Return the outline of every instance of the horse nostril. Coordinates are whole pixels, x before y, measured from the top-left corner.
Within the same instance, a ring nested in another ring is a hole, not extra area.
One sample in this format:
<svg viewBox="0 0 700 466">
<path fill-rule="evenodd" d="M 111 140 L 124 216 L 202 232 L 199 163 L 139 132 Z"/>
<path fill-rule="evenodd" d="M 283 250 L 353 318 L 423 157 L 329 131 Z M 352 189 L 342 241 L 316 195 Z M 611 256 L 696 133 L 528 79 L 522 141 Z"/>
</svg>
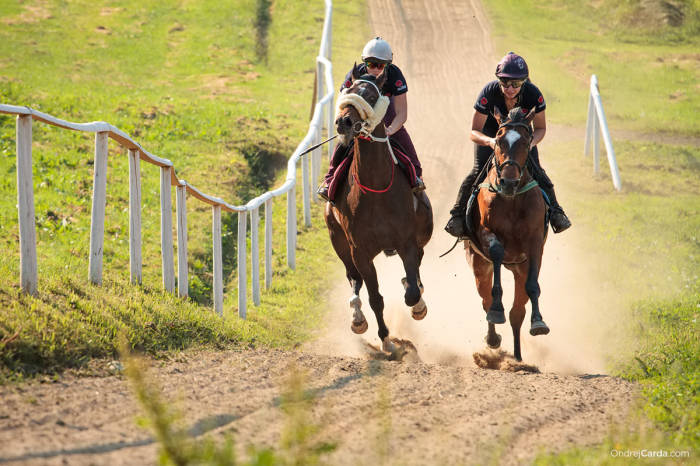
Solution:
<svg viewBox="0 0 700 466">
<path fill-rule="evenodd" d="M 344 126 L 348 127 L 349 129 L 352 125 L 352 121 L 350 117 L 349 116 L 345 116 L 347 117 L 343 118 L 343 122 Z"/>
</svg>

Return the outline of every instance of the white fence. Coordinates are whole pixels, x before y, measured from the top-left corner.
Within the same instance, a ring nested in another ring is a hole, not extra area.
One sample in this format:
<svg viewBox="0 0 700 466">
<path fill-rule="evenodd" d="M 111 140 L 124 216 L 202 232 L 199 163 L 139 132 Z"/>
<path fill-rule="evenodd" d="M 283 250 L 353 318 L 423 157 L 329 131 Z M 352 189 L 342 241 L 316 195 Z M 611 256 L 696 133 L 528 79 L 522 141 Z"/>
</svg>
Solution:
<svg viewBox="0 0 700 466">
<path fill-rule="evenodd" d="M 213 295 L 214 309 L 220 316 L 223 312 L 223 278 L 221 236 L 221 211 L 238 212 L 238 305 L 240 318 L 246 318 L 247 289 L 247 217 L 251 220 L 251 254 L 252 294 L 254 305 L 260 305 L 259 208 L 265 205 L 264 261 L 266 289 L 270 287 L 272 276 L 272 198 L 287 194 L 287 265 L 294 270 L 297 232 L 295 191 L 297 163 L 302 151 L 320 141 L 325 113 L 329 138 L 333 128 L 334 109 L 333 105 L 334 91 L 331 56 L 332 1 L 325 0 L 325 18 L 319 54 L 316 59 L 317 87 L 317 100 L 308 132 L 288 161 L 286 179 L 282 186 L 259 196 L 240 206 L 234 206 L 219 198 L 208 195 L 178 177 L 172 162 L 149 153 L 124 132 L 105 122 L 78 123 L 68 122 L 27 107 L 0 104 L 0 113 L 17 115 L 17 178 L 20 244 L 20 285 L 25 292 L 36 295 L 38 281 L 32 171 L 32 121 L 36 120 L 55 126 L 71 130 L 95 133 L 95 155 L 89 265 L 89 281 L 101 285 L 107 174 L 108 137 L 128 149 L 130 190 L 129 217 L 130 258 L 131 282 L 140 284 L 142 280 L 141 239 L 141 183 L 140 160 L 160 166 L 162 278 L 164 290 L 175 293 L 174 259 L 173 254 L 171 188 L 176 187 L 176 202 L 178 257 L 178 295 L 185 298 L 188 292 L 186 192 L 212 207 L 213 273 Z M 311 154 L 311 168 L 307 157 L 302 158 L 302 179 L 304 222 L 307 226 L 311 224 L 310 204 L 314 181 L 318 179 L 320 169 L 321 149 L 317 148 Z M 333 144 L 328 144 L 329 155 L 333 150 Z"/>
<path fill-rule="evenodd" d="M 590 142 L 593 138 L 594 154 L 594 173 L 599 174 L 600 143 L 599 135 L 602 134 L 606 150 L 612 178 L 614 186 L 619 192 L 622 188 L 622 185 L 613 147 L 606 120 L 599 91 L 597 77 L 592 74 L 590 86 L 590 92 L 584 149 L 584 156 L 588 155 L 590 148 Z"/>
</svg>

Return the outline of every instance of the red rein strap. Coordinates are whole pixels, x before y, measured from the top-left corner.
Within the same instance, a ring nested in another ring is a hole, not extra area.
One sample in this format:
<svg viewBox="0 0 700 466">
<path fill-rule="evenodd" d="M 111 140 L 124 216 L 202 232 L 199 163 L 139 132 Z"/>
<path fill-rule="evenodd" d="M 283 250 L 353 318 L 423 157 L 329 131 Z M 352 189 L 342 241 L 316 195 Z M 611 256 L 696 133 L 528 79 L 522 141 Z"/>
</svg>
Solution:
<svg viewBox="0 0 700 466">
<path fill-rule="evenodd" d="M 353 172 L 353 178 L 355 182 L 360 188 L 362 192 L 366 194 L 367 192 L 378 193 L 378 194 L 385 193 L 392 187 L 394 179 L 395 165 L 394 163 L 391 163 L 392 167 L 392 172 L 391 179 L 388 186 L 382 190 L 375 190 L 361 184 L 356 174 Z M 369 140 L 371 139 L 363 137 L 361 136 L 357 136 L 360 138 Z"/>
</svg>

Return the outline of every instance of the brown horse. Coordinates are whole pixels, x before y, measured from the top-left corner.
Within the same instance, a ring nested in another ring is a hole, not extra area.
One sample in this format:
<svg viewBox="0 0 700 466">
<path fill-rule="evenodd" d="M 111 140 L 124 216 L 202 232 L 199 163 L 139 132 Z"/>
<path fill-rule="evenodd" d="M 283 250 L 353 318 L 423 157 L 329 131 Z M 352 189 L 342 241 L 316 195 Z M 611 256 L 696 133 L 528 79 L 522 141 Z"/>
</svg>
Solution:
<svg viewBox="0 0 700 466">
<path fill-rule="evenodd" d="M 465 241 L 467 259 L 472 266 L 488 324 L 486 342 L 490 348 L 500 348 L 501 336 L 495 332 L 495 324 L 505 323 L 505 315 L 502 301 L 501 264 L 513 273 L 515 281 L 514 300 L 509 316 L 514 338 L 514 355 L 517 360 L 522 360 L 520 345 L 520 329 L 526 313 L 525 306 L 529 299 L 532 305 L 530 334 L 543 335 L 550 332 L 539 311 L 538 298 L 540 294 L 538 279 L 546 236 L 546 205 L 539 187 L 525 167 L 532 142 L 531 122 L 535 115 L 534 108 L 528 112 L 516 106 L 504 120 L 497 108 L 494 115 L 499 124 L 492 166 L 488 173 L 486 182 L 480 185 L 477 197 L 478 208 L 473 209 L 469 220 L 473 239 Z"/>
<path fill-rule="evenodd" d="M 419 270 L 424 248 L 431 236 L 433 227 L 432 208 L 424 191 L 414 196 L 408 179 L 399 171 L 381 119 L 388 105 L 388 98 L 379 93 L 386 79 L 385 72 L 375 78 L 370 75 L 360 76 L 356 65 L 352 74 L 352 84 L 338 99 L 336 125 L 341 144 L 354 144 L 354 152 L 347 180 L 337 194 L 335 203 L 326 203 L 325 217 L 334 249 L 344 265 L 353 293 L 349 303 L 353 310 L 352 331 L 359 334 L 367 331 L 367 322 L 362 312 L 359 294 L 363 281 L 367 286 L 370 304 L 378 322 L 378 335 L 386 352 L 394 349 L 388 337 L 389 331 L 383 319 L 384 302 L 378 288 L 378 282 L 373 260 L 381 251 L 396 251 L 402 260 L 406 275 L 402 282 L 405 288 L 404 301 L 412 310 L 413 319 L 420 320 L 427 314 L 427 307 L 423 301 Z"/>
</svg>

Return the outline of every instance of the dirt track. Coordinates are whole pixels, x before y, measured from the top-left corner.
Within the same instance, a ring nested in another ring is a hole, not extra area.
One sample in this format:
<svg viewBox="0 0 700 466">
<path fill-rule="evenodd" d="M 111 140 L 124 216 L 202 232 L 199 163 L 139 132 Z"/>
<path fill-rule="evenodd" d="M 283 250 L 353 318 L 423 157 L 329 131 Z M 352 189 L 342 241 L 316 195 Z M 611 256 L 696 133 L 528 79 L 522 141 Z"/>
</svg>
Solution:
<svg viewBox="0 0 700 466">
<path fill-rule="evenodd" d="M 543 316 L 553 330 L 549 337 L 524 337 L 524 360 L 543 371 L 537 374 L 512 365 L 503 370 L 482 370 L 472 363 L 472 353 L 482 351 L 486 324 L 463 253 L 459 251 L 439 260 L 438 254 L 449 247 L 450 239 L 442 230 L 458 184 L 473 162 L 467 137 L 473 99 L 491 75 L 499 51 L 492 51 L 488 24 L 477 1 L 382 0 L 369 2 L 373 31 L 389 40 L 395 50 L 395 61 L 405 72 L 409 87 L 409 128 L 425 168 L 425 177 L 436 212 L 436 230 L 422 269 L 430 313 L 424 321 L 414 323 L 402 303 L 401 270 L 398 258 L 376 260 L 387 308 L 387 323 L 393 335 L 412 340 L 423 363 L 411 359 L 400 362 L 376 361 L 368 357 L 367 343 L 377 343 L 375 322 L 366 304 L 371 329 L 361 338 L 350 334 L 349 286 L 340 282 L 333 296 L 329 320 L 318 341 L 295 353 L 266 350 L 193 354 L 155 368 L 169 395 L 179 399 L 194 433 L 234 432 L 241 452 L 246 444 L 277 445 L 284 418 L 276 404 L 284 376 L 292 363 L 308 372 L 310 388 L 316 389 L 315 421 L 323 426 L 323 440 L 338 442 L 338 448 L 329 458 L 331 464 L 482 464 L 494 459 L 501 464 L 518 464 L 533 458 L 540 449 L 552 451 L 598 442 L 607 432 L 611 422 L 623 422 L 636 390 L 630 383 L 600 374 L 605 369 L 600 348 L 605 332 L 593 326 L 606 308 L 586 279 L 586 268 L 573 269 L 577 231 L 549 237 L 541 281 Z M 135 405 L 122 378 L 74 378 L 67 376 L 57 383 L 0 389 L 0 464 L 143 464 L 155 462 L 156 448 L 148 433 L 134 426 Z M 509 326 L 500 326 L 505 351 L 512 351 Z M 390 398 L 390 409 L 381 410 L 382 397 Z M 558 137 L 551 129 L 545 141 Z M 506 285 L 505 306 L 510 296 Z"/>
</svg>

